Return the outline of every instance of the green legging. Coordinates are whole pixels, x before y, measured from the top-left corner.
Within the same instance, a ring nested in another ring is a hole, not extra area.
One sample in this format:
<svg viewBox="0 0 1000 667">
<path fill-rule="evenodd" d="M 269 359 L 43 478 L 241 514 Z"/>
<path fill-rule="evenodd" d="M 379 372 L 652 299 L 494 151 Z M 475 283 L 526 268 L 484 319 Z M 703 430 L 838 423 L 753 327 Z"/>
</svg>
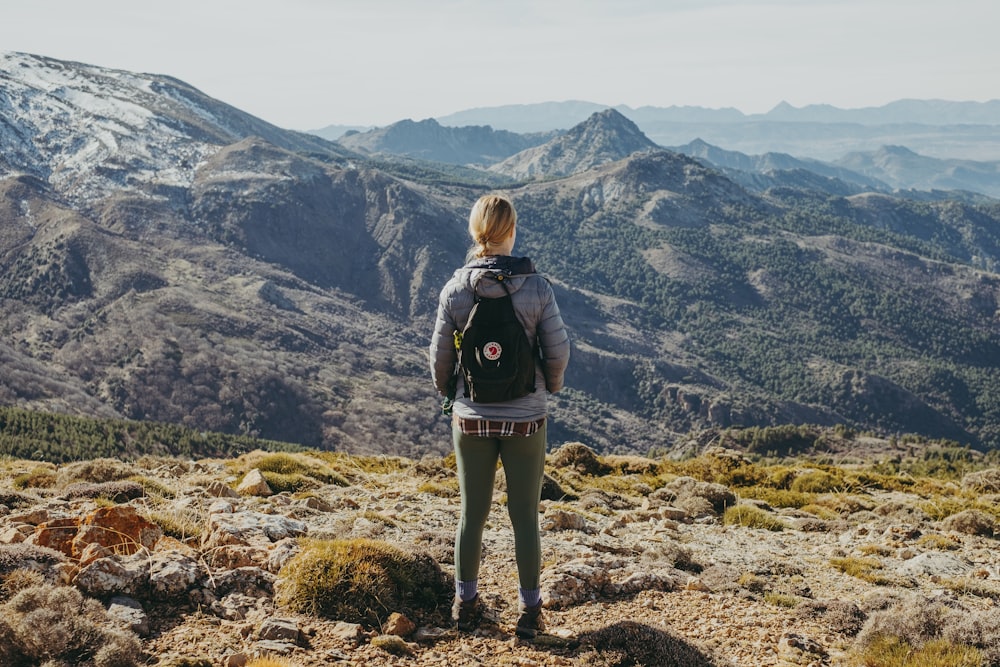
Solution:
<svg viewBox="0 0 1000 667">
<path fill-rule="evenodd" d="M 452 427 L 462 505 L 455 546 L 456 580 L 469 582 L 478 579 L 482 547 L 482 536 L 491 506 L 496 469 L 498 459 L 503 463 L 507 484 L 507 507 L 515 538 L 515 553 L 520 587 L 527 590 L 539 588 L 541 565 L 541 549 L 538 513 L 545 458 L 546 430 L 544 425 L 532 436 L 483 437 L 463 434 L 459 428 Z"/>
</svg>

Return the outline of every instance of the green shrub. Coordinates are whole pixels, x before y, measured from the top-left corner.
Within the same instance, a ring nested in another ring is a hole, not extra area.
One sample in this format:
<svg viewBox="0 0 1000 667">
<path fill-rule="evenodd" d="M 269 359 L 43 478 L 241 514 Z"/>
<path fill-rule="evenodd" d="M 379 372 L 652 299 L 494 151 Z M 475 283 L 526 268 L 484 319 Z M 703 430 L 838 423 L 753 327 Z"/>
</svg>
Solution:
<svg viewBox="0 0 1000 667">
<path fill-rule="evenodd" d="M 320 487 L 320 483 L 314 478 L 305 474 L 295 473 L 284 473 L 268 471 L 260 471 L 272 492 L 276 493 L 293 493 L 312 490 Z"/>
<path fill-rule="evenodd" d="M 771 488 L 763 486 L 754 486 L 740 489 L 740 493 L 743 497 L 761 500 L 774 507 L 793 508 L 799 509 L 815 502 L 816 494 L 792 491 L 779 488 Z"/>
<path fill-rule="evenodd" d="M 812 470 L 799 475 L 791 482 L 790 491 L 801 493 L 813 493 L 815 494 L 832 492 L 843 486 L 843 478 L 824 470 Z"/>
<path fill-rule="evenodd" d="M 321 461 L 308 455 L 291 453 L 270 453 L 262 455 L 252 465 L 261 471 L 270 484 L 267 473 L 290 476 L 299 475 L 312 478 L 326 484 L 336 484 L 342 486 L 347 486 L 348 482 L 344 477 Z"/>
<path fill-rule="evenodd" d="M 749 505 L 737 505 L 726 509 L 723 518 L 723 525 L 737 525 L 745 527 L 765 529 L 772 531 L 780 531 L 785 529 L 785 524 L 777 518 L 759 508 Z"/>
<path fill-rule="evenodd" d="M 877 559 L 849 556 L 847 557 L 831 559 L 830 564 L 835 568 L 846 574 L 875 584 L 882 585 L 892 583 L 889 578 L 879 573 L 884 567 Z"/>
<path fill-rule="evenodd" d="M 300 552 L 282 568 L 276 590 L 276 599 L 279 604 L 294 611 L 332 619 L 378 626 L 393 612 L 405 613 L 413 618 L 431 614 L 450 601 L 452 594 L 450 582 L 433 558 L 426 554 L 405 552 L 385 542 L 365 539 L 346 540 L 306 540 Z"/>
<path fill-rule="evenodd" d="M 31 470 L 14 476 L 12 483 L 15 489 L 42 488 L 51 488 L 57 485 L 58 479 L 56 473 L 51 468 L 41 467 L 36 467 Z"/>
<path fill-rule="evenodd" d="M 858 653 L 859 665 L 866 667 L 980 667 L 984 665 L 982 653 L 976 648 L 964 646 L 957 646 L 945 640 L 931 640 L 920 646 L 914 646 L 907 641 L 895 636 L 880 636 Z"/>
</svg>

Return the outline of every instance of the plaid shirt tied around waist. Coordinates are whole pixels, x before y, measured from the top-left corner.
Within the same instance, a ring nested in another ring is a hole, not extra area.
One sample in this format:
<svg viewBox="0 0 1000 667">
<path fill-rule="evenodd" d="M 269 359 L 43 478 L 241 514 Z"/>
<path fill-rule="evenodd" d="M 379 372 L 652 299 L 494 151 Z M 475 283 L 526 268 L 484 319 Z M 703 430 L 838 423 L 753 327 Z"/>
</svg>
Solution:
<svg viewBox="0 0 1000 667">
<path fill-rule="evenodd" d="M 527 422 L 516 422 L 472 419 L 466 419 L 455 416 L 454 421 L 463 434 L 484 437 L 529 436 L 534 434 L 545 424 L 545 418 Z"/>
</svg>

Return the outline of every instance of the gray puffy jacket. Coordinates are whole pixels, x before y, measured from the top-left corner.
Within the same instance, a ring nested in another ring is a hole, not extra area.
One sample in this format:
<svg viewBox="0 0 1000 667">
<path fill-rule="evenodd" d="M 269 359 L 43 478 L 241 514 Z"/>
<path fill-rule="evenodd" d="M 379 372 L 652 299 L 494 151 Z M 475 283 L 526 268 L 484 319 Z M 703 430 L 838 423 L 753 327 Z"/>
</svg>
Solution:
<svg viewBox="0 0 1000 667">
<path fill-rule="evenodd" d="M 478 285 L 478 292 L 482 297 L 495 298 L 505 295 L 503 287 L 495 280 L 484 275 L 493 270 L 513 273 L 506 281 L 517 316 L 524 328 L 530 343 L 537 344 L 541 354 L 541 362 L 536 365 L 536 391 L 520 398 L 498 403 L 475 403 L 464 397 L 464 387 L 460 381 L 453 413 L 461 418 L 509 421 L 532 421 L 547 416 L 547 394 L 561 390 L 570 352 L 569 338 L 550 284 L 545 278 L 535 272 L 530 259 L 505 256 L 492 256 L 475 260 L 457 270 L 441 291 L 435 327 L 429 349 L 432 378 L 439 393 L 446 394 L 449 381 L 454 374 L 457 356 L 454 344 L 454 332 L 465 328 L 474 303 L 474 286 Z"/>
</svg>

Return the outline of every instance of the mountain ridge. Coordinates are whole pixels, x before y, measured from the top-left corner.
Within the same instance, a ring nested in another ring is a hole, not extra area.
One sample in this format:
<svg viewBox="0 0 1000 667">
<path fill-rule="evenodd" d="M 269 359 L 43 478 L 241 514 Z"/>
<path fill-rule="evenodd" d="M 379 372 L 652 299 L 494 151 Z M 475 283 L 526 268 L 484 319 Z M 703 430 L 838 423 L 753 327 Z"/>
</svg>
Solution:
<svg viewBox="0 0 1000 667">
<path fill-rule="evenodd" d="M 933 157 L 987 161 L 1000 160 L 1000 142 L 997 131 L 1000 120 L 1000 99 L 983 102 L 953 102 L 937 100 L 899 100 L 883 106 L 860 109 L 840 109 L 826 105 L 811 105 L 800 108 L 781 103 L 766 114 L 745 114 L 733 108 L 720 109 L 686 106 L 632 108 L 576 101 L 497 106 L 472 109 L 436 118 L 443 125 L 486 125 L 517 132 L 533 132 L 568 128 L 582 121 L 596 111 L 612 107 L 635 122 L 650 139 L 662 146 L 684 145 L 699 137 L 715 145 L 749 154 L 780 152 L 800 157 L 834 161 L 853 151 L 873 151 L 886 144 L 900 144 Z"/>
</svg>

